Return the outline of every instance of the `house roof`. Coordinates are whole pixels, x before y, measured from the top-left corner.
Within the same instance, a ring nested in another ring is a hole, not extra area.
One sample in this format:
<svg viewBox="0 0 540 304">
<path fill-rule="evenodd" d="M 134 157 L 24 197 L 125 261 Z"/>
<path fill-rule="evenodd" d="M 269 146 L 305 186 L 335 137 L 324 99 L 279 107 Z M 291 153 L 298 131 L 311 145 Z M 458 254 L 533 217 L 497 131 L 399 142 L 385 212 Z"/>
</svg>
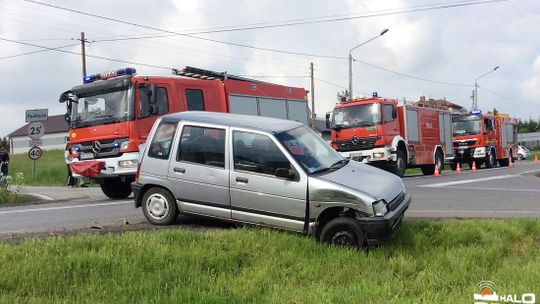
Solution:
<svg viewBox="0 0 540 304">
<path fill-rule="evenodd" d="M 69 127 L 67 123 L 64 118 L 64 115 L 56 115 L 52 116 L 49 116 L 47 121 L 42 121 L 45 129 L 45 134 L 61 133 L 69 131 Z M 8 135 L 8 137 L 27 136 L 28 130 L 27 132 L 28 123 L 17 129 Z"/>
</svg>

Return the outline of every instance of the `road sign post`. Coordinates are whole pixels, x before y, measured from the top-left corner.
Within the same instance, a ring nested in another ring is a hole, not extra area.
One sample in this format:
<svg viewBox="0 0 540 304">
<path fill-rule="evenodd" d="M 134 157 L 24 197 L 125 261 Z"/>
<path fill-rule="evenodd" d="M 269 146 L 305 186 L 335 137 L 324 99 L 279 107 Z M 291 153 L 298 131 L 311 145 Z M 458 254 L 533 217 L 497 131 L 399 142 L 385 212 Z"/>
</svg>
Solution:
<svg viewBox="0 0 540 304">
<path fill-rule="evenodd" d="M 28 156 L 32 161 L 32 178 L 35 178 L 36 174 L 36 168 L 35 164 L 37 159 L 41 158 L 41 157 L 43 153 L 40 147 L 34 146 L 28 152 Z"/>
</svg>

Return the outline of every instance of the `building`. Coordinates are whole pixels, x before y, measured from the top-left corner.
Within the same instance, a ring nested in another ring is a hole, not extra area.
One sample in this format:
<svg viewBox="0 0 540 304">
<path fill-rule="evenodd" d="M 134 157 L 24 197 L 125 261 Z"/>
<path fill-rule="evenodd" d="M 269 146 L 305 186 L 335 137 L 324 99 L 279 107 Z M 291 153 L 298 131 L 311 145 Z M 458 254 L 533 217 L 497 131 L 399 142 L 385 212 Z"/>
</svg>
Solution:
<svg viewBox="0 0 540 304">
<path fill-rule="evenodd" d="M 459 113 L 465 111 L 465 109 L 461 106 L 454 103 L 448 101 L 444 98 L 445 99 L 426 99 L 426 97 L 425 96 L 421 96 L 419 100 L 415 104 L 418 106 L 432 108 L 436 108 L 441 109 L 448 110 L 453 113 Z"/>
<path fill-rule="evenodd" d="M 532 132 L 530 133 L 519 133 L 518 136 L 518 144 L 526 147 L 530 149 L 536 149 L 540 148 L 540 132 Z"/>
<path fill-rule="evenodd" d="M 43 150 L 65 149 L 65 147 L 68 137 L 69 126 L 65 120 L 63 115 L 57 115 L 53 116 L 49 116 L 47 121 L 40 122 L 44 125 L 45 131 L 44 135 L 40 139 L 42 143 L 40 146 Z M 10 141 L 11 151 L 12 154 L 25 153 L 29 151 L 31 138 L 28 135 L 28 123 L 9 134 L 8 137 Z"/>
</svg>

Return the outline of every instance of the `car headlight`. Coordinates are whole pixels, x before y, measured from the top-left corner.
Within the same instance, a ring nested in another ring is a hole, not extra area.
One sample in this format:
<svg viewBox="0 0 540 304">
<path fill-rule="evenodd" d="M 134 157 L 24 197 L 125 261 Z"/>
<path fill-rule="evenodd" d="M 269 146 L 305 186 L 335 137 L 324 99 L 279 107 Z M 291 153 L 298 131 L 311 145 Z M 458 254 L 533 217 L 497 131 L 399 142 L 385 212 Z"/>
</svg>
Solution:
<svg viewBox="0 0 540 304">
<path fill-rule="evenodd" d="M 387 212 L 387 208 L 385 200 L 381 200 L 377 201 L 372 204 L 373 208 L 374 215 L 380 217 L 384 216 Z"/>
</svg>

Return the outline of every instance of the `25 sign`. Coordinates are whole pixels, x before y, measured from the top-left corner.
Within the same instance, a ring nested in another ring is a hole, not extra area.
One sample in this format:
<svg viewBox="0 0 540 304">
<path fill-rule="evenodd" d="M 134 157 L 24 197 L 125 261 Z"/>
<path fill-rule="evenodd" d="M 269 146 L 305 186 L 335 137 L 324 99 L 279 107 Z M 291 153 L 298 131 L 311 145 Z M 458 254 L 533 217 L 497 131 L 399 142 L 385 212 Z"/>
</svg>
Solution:
<svg viewBox="0 0 540 304">
<path fill-rule="evenodd" d="M 43 154 L 42 149 L 36 146 L 33 146 L 28 152 L 28 157 L 32 160 L 36 160 L 40 158 L 41 158 L 42 154 Z"/>
<path fill-rule="evenodd" d="M 28 134 L 28 136 L 32 139 L 36 140 L 41 138 L 44 134 L 45 133 L 45 129 L 44 125 L 40 122 L 32 122 L 34 123 L 30 123 L 27 128 Z"/>
</svg>

